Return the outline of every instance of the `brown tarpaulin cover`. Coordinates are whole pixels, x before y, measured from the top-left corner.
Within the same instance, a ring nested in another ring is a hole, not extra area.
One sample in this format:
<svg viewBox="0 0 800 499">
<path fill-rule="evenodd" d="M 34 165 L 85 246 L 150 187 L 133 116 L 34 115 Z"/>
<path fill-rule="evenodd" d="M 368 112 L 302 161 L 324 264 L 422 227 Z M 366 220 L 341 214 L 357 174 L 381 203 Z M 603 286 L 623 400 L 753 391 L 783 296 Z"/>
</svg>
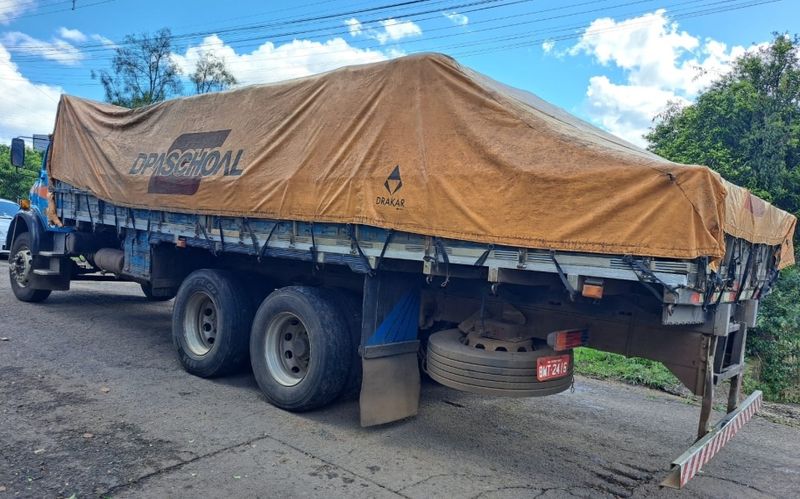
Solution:
<svg viewBox="0 0 800 499">
<path fill-rule="evenodd" d="M 528 93 L 501 84 L 459 65 L 448 57 L 434 54 L 405 57 L 387 62 L 345 68 L 325 74 L 285 82 L 172 100 L 135 111 L 64 95 L 59 105 L 49 169 L 51 177 L 90 191 L 100 198 L 125 206 L 195 213 L 363 224 L 447 238 L 535 248 L 687 259 L 724 256 L 725 232 L 752 242 L 783 246 L 781 267 L 793 263 L 792 238 L 796 218 L 728 183 L 706 167 L 675 164 L 629 144 L 578 119 Z"/>
</svg>

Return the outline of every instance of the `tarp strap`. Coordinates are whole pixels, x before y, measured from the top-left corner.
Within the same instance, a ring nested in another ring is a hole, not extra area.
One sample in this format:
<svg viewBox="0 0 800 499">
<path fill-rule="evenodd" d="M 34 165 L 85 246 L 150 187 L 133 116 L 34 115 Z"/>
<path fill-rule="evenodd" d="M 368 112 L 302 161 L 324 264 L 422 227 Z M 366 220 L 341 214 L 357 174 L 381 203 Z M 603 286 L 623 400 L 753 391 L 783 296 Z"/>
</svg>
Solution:
<svg viewBox="0 0 800 499">
<path fill-rule="evenodd" d="M 272 227 L 267 237 L 263 246 L 262 246 L 257 259 L 259 263 L 260 263 L 265 254 L 270 240 L 276 229 L 281 222 L 275 222 Z"/>
<path fill-rule="evenodd" d="M 434 245 L 436 249 L 436 260 L 438 263 L 438 257 L 441 255 L 442 260 L 445 266 L 445 279 L 440 286 L 443 288 L 449 284 L 450 274 L 449 263 L 449 257 L 443 242 L 440 238 L 434 238 Z"/>
<path fill-rule="evenodd" d="M 480 267 L 484 265 L 490 254 L 494 249 L 494 244 L 488 244 L 487 248 L 475 262 L 472 266 L 479 267 Z"/>
<path fill-rule="evenodd" d="M 711 272 L 712 276 L 708 285 L 708 289 L 704 298 L 702 307 L 704 312 L 708 309 L 708 305 L 713 296 L 717 289 L 720 289 L 724 285 L 724 281 L 721 278 L 717 272 Z"/>
<path fill-rule="evenodd" d="M 577 290 L 575 290 L 569 281 L 567 274 L 563 270 L 556 258 L 556 252 L 551 250 L 550 256 L 552 261 L 553 262 L 558 274 L 561 281 L 564 286 L 569 294 L 571 301 L 574 301 L 577 294 Z"/>
<path fill-rule="evenodd" d="M 66 198 L 65 193 L 63 190 L 58 190 L 57 188 L 56 192 L 61 194 L 61 214 L 60 219 L 64 221 L 64 214 L 65 196 Z"/>
<path fill-rule="evenodd" d="M 717 308 L 722 301 L 725 290 L 725 283 L 723 280 L 723 285 L 720 287 L 718 296 L 716 302 L 714 303 L 714 307 Z"/>
<path fill-rule="evenodd" d="M 637 278 L 638 278 L 640 283 L 646 287 L 659 301 L 663 301 L 663 294 L 658 291 L 657 289 L 652 286 L 652 284 L 647 281 L 643 279 L 637 274 Z M 634 273 L 636 273 L 635 270 Z"/>
<path fill-rule="evenodd" d="M 709 276 L 707 273 L 707 290 L 704 296 L 703 301 L 702 308 L 704 312 L 708 310 L 709 305 L 716 307 L 720 303 L 726 282 L 721 276 L 721 272 L 711 270 Z M 701 260 L 705 272 L 708 273 L 709 267 L 708 263 L 709 261 L 708 257 L 702 257 Z M 718 290 L 720 294 L 715 303 L 711 304 L 710 302 L 714 295 Z"/>
<path fill-rule="evenodd" d="M 753 255 L 756 250 L 756 245 L 751 245 L 746 262 L 745 267 L 740 284 L 737 291 L 735 301 L 738 302 L 745 287 L 750 274 Z"/>
<path fill-rule="evenodd" d="M 314 223 L 310 222 L 311 245 L 309 249 L 311 254 L 312 268 L 312 272 L 318 270 L 317 255 L 317 249 L 315 239 L 314 227 Z"/>
<path fill-rule="evenodd" d="M 257 238 L 249 223 L 249 219 L 244 216 L 242 225 L 248 232 L 250 236 L 252 243 L 255 255 L 259 255 L 260 251 L 259 250 L 259 246 Z"/>
<path fill-rule="evenodd" d="M 766 282 L 762 286 L 758 294 L 759 298 L 769 292 L 777 279 L 779 277 L 780 273 L 775 267 L 771 267 Z M 770 257 L 773 261 L 777 261 L 777 253 L 780 247 L 776 246 L 770 253 Z"/>
<path fill-rule="evenodd" d="M 148 210 L 147 225 L 147 238 L 148 242 L 150 241 L 151 237 L 151 229 L 152 221 L 151 223 L 152 217 L 152 211 Z"/>
<path fill-rule="evenodd" d="M 677 294 L 677 288 L 668 284 L 661 279 L 640 261 L 635 259 L 630 255 L 623 256 L 623 261 L 629 265 L 641 283 L 642 283 L 649 287 L 649 282 L 655 282 L 663 286 L 673 294 Z M 651 289 L 661 301 L 662 297 L 655 289 Z"/>
<path fill-rule="evenodd" d="M 224 253 L 225 247 L 225 243 L 223 230 L 222 223 L 222 217 L 217 217 L 218 226 L 220 237 L 221 249 Z"/>
<path fill-rule="evenodd" d="M 85 195 L 86 197 L 87 209 L 92 227 L 93 232 L 95 229 L 95 225 L 93 215 L 91 209 L 91 205 L 89 196 L 88 191 Z"/>
<path fill-rule="evenodd" d="M 198 217 L 196 220 L 196 225 L 197 229 L 203 236 L 206 242 L 209 244 L 210 250 L 214 256 L 217 256 L 216 246 L 210 239 L 204 227 L 200 222 Z"/>
<path fill-rule="evenodd" d="M 129 221 L 130 219 L 133 232 L 133 237 L 134 241 L 138 241 L 138 232 L 136 229 L 134 214 L 133 210 L 130 208 L 128 208 L 127 211 L 128 214 L 126 220 L 126 225 L 128 219 Z"/>
<path fill-rule="evenodd" d="M 384 242 L 375 270 L 376 273 L 380 271 L 380 268 L 384 258 L 385 252 L 386 252 L 391 240 L 394 235 L 394 229 L 387 229 L 387 235 Z"/>
<path fill-rule="evenodd" d="M 358 242 L 357 238 L 355 234 L 355 226 L 352 224 L 348 224 L 347 226 L 350 239 L 352 244 L 355 248 L 362 259 L 364 263 L 368 270 L 367 274 L 370 276 L 374 276 L 375 272 L 370 265 L 368 257 L 365 255 Z"/>
</svg>

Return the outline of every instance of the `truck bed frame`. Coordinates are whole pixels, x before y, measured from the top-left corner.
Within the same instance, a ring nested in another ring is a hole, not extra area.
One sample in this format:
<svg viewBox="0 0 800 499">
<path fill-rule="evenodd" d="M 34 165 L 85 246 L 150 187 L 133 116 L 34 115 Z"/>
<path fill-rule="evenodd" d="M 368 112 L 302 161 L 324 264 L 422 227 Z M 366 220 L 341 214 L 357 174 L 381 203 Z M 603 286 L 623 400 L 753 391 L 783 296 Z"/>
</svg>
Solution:
<svg viewBox="0 0 800 499">
<path fill-rule="evenodd" d="M 23 230 L 17 217 L 11 238 L 24 231 L 43 232 L 32 239 L 34 289 L 67 290 L 73 280 L 131 280 L 148 285 L 153 296 L 174 296 L 187 274 L 200 268 L 213 267 L 244 271 L 283 283 L 307 282 L 350 290 L 362 298 L 362 330 L 360 352 L 365 373 L 371 368 L 378 378 L 392 358 L 403 358 L 409 379 L 415 377 L 416 356 L 425 334 L 444 324 L 462 324 L 477 313 L 512 310 L 534 337 L 545 340 L 550 330 L 589 329 L 588 345 L 597 349 L 661 361 L 702 401 L 698 437 L 712 443 L 692 448 L 677 461 L 665 485 L 682 487 L 714 453 L 703 450 L 712 445 L 718 451 L 722 431 L 730 439 L 732 418 L 742 423 L 760 403 L 760 394 L 753 395 L 745 405 L 739 405 L 747 328 L 754 326 L 759 298 L 768 292 L 775 280 L 774 260 L 777 248 L 729 238 L 727 255 L 717 267 L 706 258 L 679 260 L 555 251 L 473 243 L 359 225 L 192 214 L 118 206 L 57 180 L 49 187 L 55 198 L 48 217 L 44 216 L 47 200 L 37 199 L 38 230 L 31 218 Z M 402 289 L 418 289 L 420 339 L 415 326 L 410 337 L 375 343 L 375 330 L 393 313 L 387 305 L 399 301 Z M 110 274 L 78 259 L 81 233 L 100 237 L 125 251 L 124 267 Z M 416 391 L 405 379 L 381 379 L 372 408 L 386 406 L 385 394 L 398 394 L 406 406 L 396 414 L 380 414 L 381 422 L 417 413 L 418 377 Z M 713 429 L 709 423 L 715 386 L 730 379 L 729 417 Z M 601 300 L 584 294 L 586 284 L 604 288 Z M 362 421 L 370 400 L 364 394 L 362 385 Z"/>
</svg>

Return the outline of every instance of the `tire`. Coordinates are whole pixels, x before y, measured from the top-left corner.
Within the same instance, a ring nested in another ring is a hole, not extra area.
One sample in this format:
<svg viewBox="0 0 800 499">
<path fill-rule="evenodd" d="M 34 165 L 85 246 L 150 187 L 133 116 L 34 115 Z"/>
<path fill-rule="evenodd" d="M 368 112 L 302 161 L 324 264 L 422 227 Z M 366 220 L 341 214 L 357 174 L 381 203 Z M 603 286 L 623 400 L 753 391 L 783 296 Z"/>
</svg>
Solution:
<svg viewBox="0 0 800 499">
<path fill-rule="evenodd" d="M 362 371 L 361 358 L 358 352 L 358 348 L 361 342 L 362 312 L 362 297 L 356 293 L 340 289 L 333 291 L 333 295 L 337 301 L 337 305 L 344 315 L 350 332 L 352 364 L 345 387 L 340 397 L 348 399 L 356 399 L 359 397 L 362 380 Z"/>
<path fill-rule="evenodd" d="M 354 362 L 352 339 L 346 315 L 338 304 L 337 298 L 329 291 L 303 286 L 290 286 L 275 291 L 266 298 L 257 311 L 253 324 L 250 340 L 250 351 L 251 363 L 257 383 L 270 403 L 285 410 L 298 412 L 321 408 L 336 399 L 346 388 Z"/>
<path fill-rule="evenodd" d="M 33 271 L 33 257 L 30 247 L 30 234 L 27 232 L 16 235 L 8 259 L 10 285 L 15 296 L 19 300 L 25 302 L 41 302 L 50 296 L 52 290 L 34 289 L 30 287 L 30 277 Z"/>
<path fill-rule="evenodd" d="M 174 292 L 164 296 L 157 296 L 153 295 L 151 283 L 140 283 L 141 289 L 145 297 L 149 301 L 156 302 L 167 301 L 172 299 L 176 296 Z"/>
<path fill-rule="evenodd" d="M 204 269 L 191 273 L 182 283 L 177 294 L 173 309 L 172 336 L 179 360 L 187 372 L 205 378 L 214 377 L 238 371 L 245 366 L 248 358 L 249 335 L 253 313 L 251 302 L 245 290 L 229 271 Z"/>
<path fill-rule="evenodd" d="M 463 335 L 458 329 L 451 329 L 432 334 L 429 339 L 427 348 L 426 369 L 431 378 L 446 386 L 460 390 L 488 395 L 512 397 L 530 397 L 550 395 L 564 391 L 572 385 L 573 377 L 573 363 L 572 352 L 556 352 L 548 348 L 525 352 L 502 352 L 482 350 L 461 343 Z M 566 354 L 570 357 L 569 371 L 564 377 L 539 382 L 537 375 L 537 359 L 542 357 Z"/>
</svg>

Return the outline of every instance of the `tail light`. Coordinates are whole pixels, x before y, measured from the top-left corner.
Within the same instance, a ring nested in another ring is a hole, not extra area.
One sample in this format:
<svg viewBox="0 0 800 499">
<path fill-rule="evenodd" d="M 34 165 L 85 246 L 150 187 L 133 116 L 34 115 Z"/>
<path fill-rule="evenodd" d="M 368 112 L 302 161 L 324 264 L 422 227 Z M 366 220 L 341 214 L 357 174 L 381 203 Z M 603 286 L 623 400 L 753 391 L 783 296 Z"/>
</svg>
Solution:
<svg viewBox="0 0 800 499">
<path fill-rule="evenodd" d="M 598 300 L 602 299 L 603 295 L 604 289 L 603 285 L 604 283 L 603 279 L 586 278 L 584 281 L 581 292 L 582 296 L 592 299 Z"/>
<path fill-rule="evenodd" d="M 547 335 L 547 344 L 556 351 L 560 351 L 569 350 L 578 347 L 588 345 L 589 335 L 589 329 L 572 329 L 552 332 Z"/>
</svg>

